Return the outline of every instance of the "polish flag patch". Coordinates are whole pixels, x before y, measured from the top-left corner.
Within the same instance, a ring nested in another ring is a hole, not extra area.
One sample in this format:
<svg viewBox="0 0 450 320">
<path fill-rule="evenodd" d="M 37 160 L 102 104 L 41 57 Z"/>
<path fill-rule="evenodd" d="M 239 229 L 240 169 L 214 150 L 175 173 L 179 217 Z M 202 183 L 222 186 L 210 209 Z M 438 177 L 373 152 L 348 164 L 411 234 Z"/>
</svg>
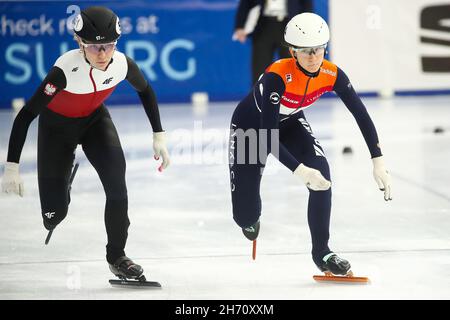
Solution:
<svg viewBox="0 0 450 320">
<path fill-rule="evenodd" d="M 47 83 L 44 89 L 44 93 L 49 96 L 53 96 L 55 93 L 57 88 L 51 83 Z"/>
</svg>

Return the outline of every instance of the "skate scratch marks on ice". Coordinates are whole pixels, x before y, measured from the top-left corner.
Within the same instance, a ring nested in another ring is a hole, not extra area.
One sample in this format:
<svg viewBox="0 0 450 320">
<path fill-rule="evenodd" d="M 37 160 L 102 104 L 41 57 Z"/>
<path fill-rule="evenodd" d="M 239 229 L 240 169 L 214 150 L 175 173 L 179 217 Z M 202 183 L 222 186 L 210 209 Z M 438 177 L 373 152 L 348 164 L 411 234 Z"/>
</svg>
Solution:
<svg viewBox="0 0 450 320">
<path fill-rule="evenodd" d="M 208 313 L 209 309 L 209 307 L 199 307 L 191 306 L 193 307 L 187 306 L 186 307 L 183 303 L 181 307 L 176 307 L 175 314 L 180 315 L 201 315 L 204 317 L 206 317 Z"/>
</svg>

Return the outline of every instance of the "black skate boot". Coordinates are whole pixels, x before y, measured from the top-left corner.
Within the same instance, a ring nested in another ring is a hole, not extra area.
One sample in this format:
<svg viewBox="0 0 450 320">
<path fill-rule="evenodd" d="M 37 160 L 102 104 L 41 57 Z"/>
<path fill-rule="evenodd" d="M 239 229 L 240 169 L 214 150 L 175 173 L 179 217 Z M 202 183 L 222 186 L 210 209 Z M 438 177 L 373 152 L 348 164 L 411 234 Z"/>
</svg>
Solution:
<svg viewBox="0 0 450 320">
<path fill-rule="evenodd" d="M 53 228 L 54 230 L 56 226 L 50 223 L 46 220 L 43 220 L 43 222 L 44 226 L 47 231 L 53 231 Z"/>
<path fill-rule="evenodd" d="M 255 260 L 256 258 L 256 240 L 259 234 L 260 228 L 260 223 L 259 219 L 256 223 L 246 228 L 242 228 L 242 231 L 245 237 L 249 240 L 253 242 L 252 245 L 252 259 Z"/>
<path fill-rule="evenodd" d="M 242 228 L 242 231 L 245 237 L 251 241 L 252 241 L 256 240 L 259 234 L 260 228 L 260 223 L 259 219 L 256 223 L 246 228 Z"/>
<path fill-rule="evenodd" d="M 370 278 L 363 276 L 354 276 L 352 271 L 350 270 L 351 266 L 347 260 L 340 258 L 334 253 L 329 253 L 323 257 L 322 261 L 316 264 L 321 271 L 325 273 L 325 275 L 314 275 L 313 279 L 319 282 L 325 282 L 356 283 L 365 284 L 370 283 Z"/>
<path fill-rule="evenodd" d="M 143 268 L 139 265 L 135 264 L 132 260 L 125 256 L 121 256 L 123 257 L 118 258 L 114 264 L 109 264 L 109 267 L 112 273 L 121 279 L 139 279 L 143 274 Z"/>
<path fill-rule="evenodd" d="M 56 226 L 51 224 L 46 220 L 43 221 L 44 226 L 48 231 L 48 232 L 47 236 L 45 240 L 45 245 L 49 245 L 48 244 L 52 235 L 53 231 L 54 230 Z"/>
<path fill-rule="evenodd" d="M 334 253 L 330 253 L 325 256 L 324 256 L 320 265 L 317 265 L 320 270 L 325 273 L 331 273 L 334 275 L 351 275 L 351 271 L 350 270 L 351 266 L 349 262 L 347 260 L 340 258 Z"/>
<path fill-rule="evenodd" d="M 134 286 L 156 287 L 160 288 L 162 286 L 157 282 L 147 281 L 143 273 L 143 268 L 139 265 L 135 263 L 129 258 L 124 255 L 116 260 L 114 264 L 109 264 L 109 267 L 112 273 L 117 276 L 121 280 L 109 280 L 111 285 L 122 286 Z"/>
</svg>

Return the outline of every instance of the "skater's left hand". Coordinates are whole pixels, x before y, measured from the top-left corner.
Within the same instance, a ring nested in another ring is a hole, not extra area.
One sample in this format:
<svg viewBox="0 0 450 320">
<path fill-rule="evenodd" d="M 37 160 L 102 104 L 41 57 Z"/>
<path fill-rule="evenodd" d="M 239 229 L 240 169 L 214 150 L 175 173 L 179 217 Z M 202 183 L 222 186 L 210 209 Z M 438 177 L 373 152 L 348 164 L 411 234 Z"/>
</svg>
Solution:
<svg viewBox="0 0 450 320">
<path fill-rule="evenodd" d="M 164 168 L 165 169 L 169 166 L 170 162 L 169 154 L 166 145 L 166 137 L 165 132 L 154 132 L 153 135 L 153 149 L 155 154 L 154 156 L 155 160 L 159 160 L 160 156 L 162 157 L 163 162 L 161 166 L 157 169 L 161 172 Z"/>
<path fill-rule="evenodd" d="M 384 199 L 387 201 L 392 200 L 391 189 L 392 189 L 391 184 L 391 177 L 389 173 L 385 167 L 384 162 L 383 156 L 381 156 L 372 159 L 373 163 L 373 175 L 378 186 L 381 191 L 384 191 Z"/>
</svg>

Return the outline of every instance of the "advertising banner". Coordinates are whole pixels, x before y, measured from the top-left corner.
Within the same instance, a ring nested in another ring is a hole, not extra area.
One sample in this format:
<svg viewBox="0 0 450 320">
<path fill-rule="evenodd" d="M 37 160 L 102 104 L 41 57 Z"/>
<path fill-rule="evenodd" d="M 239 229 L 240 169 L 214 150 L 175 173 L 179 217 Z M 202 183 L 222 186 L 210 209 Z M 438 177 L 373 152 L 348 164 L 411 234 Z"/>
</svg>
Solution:
<svg viewBox="0 0 450 320">
<path fill-rule="evenodd" d="M 332 35 L 331 46 L 331 59 L 348 74 L 356 89 L 360 91 L 372 91 L 386 93 L 394 91 L 399 92 L 450 92 L 450 2 L 446 1 L 426 0 L 329 0 L 329 16 Z"/>
<path fill-rule="evenodd" d="M 122 33 L 117 45 L 118 50 L 134 59 L 153 87 L 160 102 L 189 102 L 193 92 L 207 92 L 211 100 L 238 100 L 246 94 L 250 86 L 250 44 L 243 45 L 231 40 L 237 1 L 229 0 L 188 1 L 184 0 L 158 0 L 154 1 L 132 0 L 130 1 L 28 1 L 0 2 L 0 107 L 11 107 L 11 100 L 20 96 L 28 100 L 59 56 L 65 52 L 77 48 L 77 43 L 73 40 L 72 21 L 80 10 L 91 5 L 103 5 L 113 10 L 120 18 Z M 138 98 L 131 86 L 125 82 L 119 85 L 115 93 L 108 99 L 107 104 L 128 103 L 138 103 Z"/>
</svg>

